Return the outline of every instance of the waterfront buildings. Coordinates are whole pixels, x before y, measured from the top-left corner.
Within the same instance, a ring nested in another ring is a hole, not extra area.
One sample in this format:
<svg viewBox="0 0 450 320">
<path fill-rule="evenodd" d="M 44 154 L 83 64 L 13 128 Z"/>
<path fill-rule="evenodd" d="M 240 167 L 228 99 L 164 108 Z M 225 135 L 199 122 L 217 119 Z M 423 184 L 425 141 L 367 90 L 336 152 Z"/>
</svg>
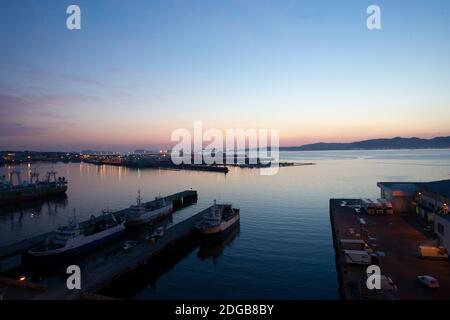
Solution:
<svg viewBox="0 0 450 320">
<path fill-rule="evenodd" d="M 435 233 L 437 237 L 439 244 L 450 250 L 450 217 L 448 208 L 450 201 L 450 180 L 442 180 L 424 183 L 414 182 L 380 182 L 377 184 L 381 190 L 381 197 L 387 199 L 393 204 L 394 212 L 399 213 L 414 213 L 418 216 L 433 224 Z"/>
<path fill-rule="evenodd" d="M 448 215 L 448 205 L 450 202 L 450 180 L 440 180 L 442 181 L 437 181 L 419 184 L 420 190 L 418 194 L 418 206 L 416 211 L 420 216 L 429 220 L 433 221 L 437 215 Z"/>
<path fill-rule="evenodd" d="M 414 209 L 413 204 L 418 192 L 419 192 L 419 188 L 416 183 L 400 182 L 380 182 L 376 184 L 381 189 L 381 198 L 387 200 L 392 203 L 394 212 L 399 213 L 404 213 L 409 212 Z"/>
</svg>

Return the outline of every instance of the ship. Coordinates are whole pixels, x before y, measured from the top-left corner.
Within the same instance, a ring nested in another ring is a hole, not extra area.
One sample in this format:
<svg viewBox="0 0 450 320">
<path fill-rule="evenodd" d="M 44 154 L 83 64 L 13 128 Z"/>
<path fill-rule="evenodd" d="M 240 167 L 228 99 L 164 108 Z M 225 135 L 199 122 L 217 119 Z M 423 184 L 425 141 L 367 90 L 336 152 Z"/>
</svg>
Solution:
<svg viewBox="0 0 450 320">
<path fill-rule="evenodd" d="M 218 204 L 214 200 L 214 204 L 203 213 L 201 220 L 196 224 L 196 228 L 200 234 L 205 236 L 212 237 L 221 236 L 233 229 L 233 227 L 239 223 L 240 219 L 240 210 L 234 207 L 230 204 Z"/>
<path fill-rule="evenodd" d="M 90 220 L 78 223 L 75 217 L 70 221 L 68 225 L 57 228 L 56 232 L 42 243 L 32 248 L 28 252 L 29 256 L 33 258 L 57 258 L 70 257 L 78 255 L 113 239 L 121 234 L 125 229 L 124 221 L 117 219 L 113 213 L 109 213 L 96 217 L 92 214 Z"/>
<path fill-rule="evenodd" d="M 13 171 L 9 173 L 9 179 L 7 179 L 5 174 L 0 177 L 0 205 L 11 204 L 28 200 L 38 199 L 40 198 L 64 194 L 67 190 L 68 181 L 63 177 L 56 177 L 56 172 L 54 171 L 47 172 L 45 181 L 39 181 L 39 174 L 35 171 L 30 173 L 30 181 L 22 181 L 21 176 L 19 171 Z M 14 184 L 14 177 L 16 177 L 16 181 Z"/>
<path fill-rule="evenodd" d="M 140 191 L 138 191 L 138 195 L 136 199 L 137 203 L 129 207 L 126 214 L 126 226 L 129 227 L 144 225 L 150 224 L 159 219 L 171 213 L 173 209 L 173 205 L 172 202 L 168 203 L 164 198 L 160 197 L 156 197 L 155 200 L 147 204 L 143 203 L 140 195 Z"/>
</svg>

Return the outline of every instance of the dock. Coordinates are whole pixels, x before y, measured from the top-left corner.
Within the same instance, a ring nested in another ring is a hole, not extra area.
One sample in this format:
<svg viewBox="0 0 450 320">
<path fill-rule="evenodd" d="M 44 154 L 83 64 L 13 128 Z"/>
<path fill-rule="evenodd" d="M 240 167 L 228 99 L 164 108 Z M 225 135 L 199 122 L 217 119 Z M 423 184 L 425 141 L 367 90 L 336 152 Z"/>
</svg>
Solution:
<svg viewBox="0 0 450 320">
<path fill-rule="evenodd" d="M 107 287 L 123 276 L 145 264 L 151 263 L 152 258 L 168 249 L 176 248 L 178 243 L 196 235 L 195 226 L 207 208 L 176 224 L 167 227 L 163 236 L 159 239 L 145 238 L 140 231 L 137 245 L 128 252 L 123 251 L 122 246 L 123 240 L 112 241 L 86 256 L 79 258 L 67 264 L 74 264 L 79 266 L 81 270 L 81 290 L 69 290 L 66 284 L 67 276 L 63 271 L 64 265 L 55 273 L 46 277 L 44 281 L 36 283 L 9 278 L 0 278 L 0 291 L 8 291 L 7 299 L 16 299 L 52 300 L 89 299 L 109 299 L 110 297 L 103 296 L 97 292 Z M 166 197 L 166 200 L 174 202 L 174 208 L 179 209 L 197 201 L 197 191 L 188 190 Z M 44 236 L 40 236 L 30 240 L 21 242 L 13 247 L 16 251 L 29 246 L 34 241 Z M 13 251 L 9 249 L 8 254 Z M 14 252 L 19 255 L 19 251 Z"/>
<path fill-rule="evenodd" d="M 376 215 L 369 215 L 359 208 L 360 199 L 330 199 L 330 216 L 338 277 L 340 297 L 344 300 L 431 300 L 447 299 L 450 295 L 450 260 L 431 260 L 418 258 L 418 246 L 427 243 L 432 239 L 432 235 L 423 230 L 427 222 L 412 214 Z M 373 250 L 379 261 L 379 266 L 382 274 L 391 278 L 397 287 L 396 291 L 377 290 L 376 292 L 368 289 L 366 284 L 367 278 L 366 270 L 368 266 L 356 265 L 350 265 L 345 262 L 343 251 L 339 243 L 339 239 L 357 239 L 364 240 Z M 430 275 L 438 279 L 440 283 L 440 288 L 433 290 L 423 287 L 417 280 L 417 275 Z"/>
<path fill-rule="evenodd" d="M 211 172 L 228 173 L 229 169 L 226 165 L 208 164 L 203 162 L 200 164 L 195 164 L 193 161 L 189 164 L 174 164 L 171 159 L 169 154 L 154 154 L 149 158 L 142 158 L 126 157 L 124 158 L 116 156 L 93 156 L 83 159 L 83 162 L 96 165 L 106 165 L 119 166 L 131 168 L 139 168 L 177 170 L 181 170 L 202 171 Z"/>
<path fill-rule="evenodd" d="M 103 289 L 122 276 L 136 269 L 143 264 L 151 263 L 151 259 L 156 255 L 168 248 L 174 246 L 181 241 L 194 234 L 195 230 L 195 225 L 206 209 L 167 229 L 164 236 L 154 242 L 150 240 L 142 241 L 128 253 L 122 252 L 118 253 L 103 263 L 95 266 L 81 269 L 81 280 L 82 290 L 68 290 L 66 284 L 65 278 L 59 280 L 57 284 L 49 286 L 48 290 L 32 298 L 35 300 L 61 300 L 82 299 L 88 296 L 94 295 L 99 291 Z"/>
<path fill-rule="evenodd" d="M 22 254 L 42 242 L 54 233 L 54 231 L 38 235 L 13 244 L 1 247 L 0 248 L 0 272 L 4 272 L 11 269 L 19 267 L 22 263 Z M 176 211 L 189 205 L 197 202 L 198 196 L 197 191 L 193 190 L 188 190 L 170 195 L 165 198 L 166 202 L 173 204 L 173 211 Z M 124 209 L 113 213 L 117 218 L 124 218 L 127 209 Z M 151 205 L 155 200 L 144 203 L 147 205 Z"/>
</svg>

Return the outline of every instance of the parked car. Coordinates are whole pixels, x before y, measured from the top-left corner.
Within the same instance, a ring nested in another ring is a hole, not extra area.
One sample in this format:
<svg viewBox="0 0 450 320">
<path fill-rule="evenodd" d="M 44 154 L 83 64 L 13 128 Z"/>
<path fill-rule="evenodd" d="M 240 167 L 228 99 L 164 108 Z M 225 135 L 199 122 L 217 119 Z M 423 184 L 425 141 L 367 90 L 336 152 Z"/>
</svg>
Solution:
<svg viewBox="0 0 450 320">
<path fill-rule="evenodd" d="M 424 286 L 428 288 L 439 288 L 439 284 L 438 280 L 431 276 L 427 275 L 421 275 L 417 277 L 418 281 Z"/>
<path fill-rule="evenodd" d="M 359 239 L 340 239 L 339 242 L 341 248 L 345 250 L 363 250 L 367 252 L 368 253 L 373 253 L 373 249 L 363 240 Z"/>
<path fill-rule="evenodd" d="M 362 250 L 344 250 L 344 255 L 346 264 L 365 265 L 378 264 L 378 260 L 376 256 L 368 254 L 366 251 Z"/>
<path fill-rule="evenodd" d="M 129 253 L 138 243 L 139 242 L 135 241 L 128 240 L 124 242 L 122 248 L 125 253 Z"/>
<path fill-rule="evenodd" d="M 155 231 L 153 236 L 157 238 L 162 238 L 164 235 L 165 234 L 164 227 L 160 227 L 155 230 L 157 231 Z"/>
</svg>

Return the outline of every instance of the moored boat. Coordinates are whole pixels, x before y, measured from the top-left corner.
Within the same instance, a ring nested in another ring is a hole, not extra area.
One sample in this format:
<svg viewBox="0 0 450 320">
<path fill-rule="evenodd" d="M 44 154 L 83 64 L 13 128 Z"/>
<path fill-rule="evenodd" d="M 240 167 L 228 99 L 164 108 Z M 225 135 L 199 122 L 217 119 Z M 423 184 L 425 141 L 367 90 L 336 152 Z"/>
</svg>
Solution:
<svg viewBox="0 0 450 320">
<path fill-rule="evenodd" d="M 126 214 L 126 225 L 131 227 L 149 224 L 171 213 L 173 209 L 172 202 L 168 203 L 164 198 L 160 197 L 156 197 L 154 201 L 148 204 L 144 204 L 140 195 L 140 191 L 138 191 L 137 203 L 129 208 Z"/>
<path fill-rule="evenodd" d="M 9 179 L 4 175 L 0 177 L 0 205 L 15 203 L 27 200 L 37 199 L 45 197 L 63 194 L 67 191 L 67 180 L 63 177 L 56 177 L 56 172 L 54 171 L 47 172 L 46 179 L 42 181 L 39 180 L 39 174 L 36 172 L 30 172 L 30 181 L 21 181 L 20 171 L 13 171 L 9 173 Z M 16 182 L 12 182 L 14 177 L 16 177 Z"/>
<path fill-rule="evenodd" d="M 79 223 L 74 219 L 66 226 L 60 227 L 56 230 L 55 234 L 50 237 L 43 243 L 30 249 L 27 253 L 32 257 L 37 258 L 64 257 L 76 255 L 110 240 L 115 237 L 119 236 L 125 229 L 124 222 L 117 219 L 113 213 L 96 217 L 92 215 L 90 220 L 85 222 Z"/>
<path fill-rule="evenodd" d="M 215 200 L 213 205 L 205 211 L 200 222 L 196 225 L 196 229 L 203 235 L 208 236 L 219 236 L 231 230 L 233 226 L 239 223 L 240 219 L 240 210 L 234 207 L 230 204 L 217 204 Z"/>
</svg>

